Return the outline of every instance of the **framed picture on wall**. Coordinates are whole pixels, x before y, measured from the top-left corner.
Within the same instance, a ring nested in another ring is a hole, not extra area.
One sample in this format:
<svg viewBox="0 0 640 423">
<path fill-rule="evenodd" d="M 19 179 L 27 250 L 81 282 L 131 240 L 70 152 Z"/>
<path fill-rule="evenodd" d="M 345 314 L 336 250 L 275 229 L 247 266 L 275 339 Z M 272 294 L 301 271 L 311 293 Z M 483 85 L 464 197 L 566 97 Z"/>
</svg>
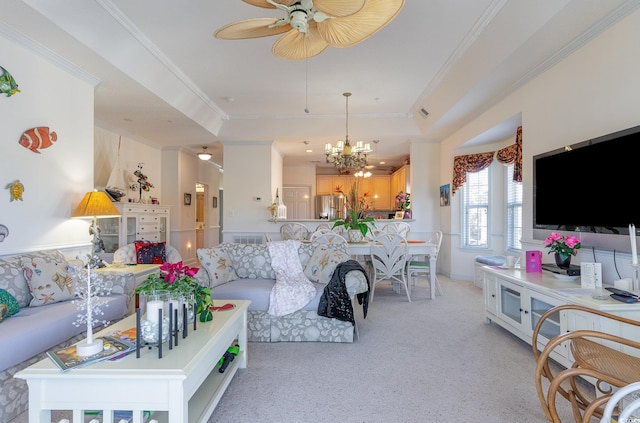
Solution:
<svg viewBox="0 0 640 423">
<path fill-rule="evenodd" d="M 450 205 L 450 184 L 448 184 L 440 186 L 440 205 L 441 207 L 445 207 Z"/>
<path fill-rule="evenodd" d="M 212 199 L 212 206 L 213 208 L 217 208 L 218 206 L 218 201 L 217 197 L 213 196 Z"/>
<path fill-rule="evenodd" d="M 184 196 L 184 204 L 188 206 L 192 205 L 191 204 L 191 193 L 185 193 Z"/>
</svg>

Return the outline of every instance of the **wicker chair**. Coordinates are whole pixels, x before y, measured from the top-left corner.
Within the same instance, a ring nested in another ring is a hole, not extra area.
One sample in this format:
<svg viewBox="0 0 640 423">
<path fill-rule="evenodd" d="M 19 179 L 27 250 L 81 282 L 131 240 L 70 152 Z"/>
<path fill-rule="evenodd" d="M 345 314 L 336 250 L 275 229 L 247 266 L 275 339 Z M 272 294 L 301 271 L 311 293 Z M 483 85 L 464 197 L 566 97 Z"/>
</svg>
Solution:
<svg viewBox="0 0 640 423">
<path fill-rule="evenodd" d="M 563 333 L 549 340 L 540 353 L 536 345 L 543 341 L 538 339 L 543 325 L 548 318 L 569 311 L 573 313 L 579 312 L 584 316 L 608 318 L 607 323 L 614 324 L 631 337 L 638 339 L 637 335 L 640 330 L 640 321 L 632 320 L 583 306 L 570 304 L 555 307 L 543 314 L 535 327 L 532 340 L 533 352 L 536 362 L 535 383 L 541 405 L 549 421 L 561 423 L 556 410 L 556 398 L 559 394 L 571 403 L 574 416 L 576 422 L 590 422 L 592 417 L 601 418 L 604 406 L 613 394 L 614 388 L 619 388 L 640 380 L 640 342 L 594 330 L 576 330 Z M 571 368 L 553 371 L 559 367 L 551 363 L 550 355 L 555 350 L 565 349 L 570 351 L 573 363 Z M 549 384 L 548 391 L 544 391 L 543 384 L 547 378 Z M 585 382 L 584 378 L 594 384 L 593 388 Z"/>
<path fill-rule="evenodd" d="M 300 223 L 294 222 L 283 224 L 280 229 L 280 233 L 283 240 L 307 240 L 310 234 L 309 229 L 304 225 Z"/>
</svg>

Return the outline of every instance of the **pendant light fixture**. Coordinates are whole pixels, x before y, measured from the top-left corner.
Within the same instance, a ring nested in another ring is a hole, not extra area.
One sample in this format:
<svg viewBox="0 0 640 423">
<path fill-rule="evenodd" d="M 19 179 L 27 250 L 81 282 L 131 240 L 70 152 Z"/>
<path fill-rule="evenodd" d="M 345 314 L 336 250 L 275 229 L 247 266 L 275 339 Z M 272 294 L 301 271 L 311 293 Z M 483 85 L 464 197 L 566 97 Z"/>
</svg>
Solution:
<svg viewBox="0 0 640 423">
<path fill-rule="evenodd" d="M 211 154 L 207 152 L 207 147 L 205 146 L 203 146 L 203 151 L 197 154 L 200 159 L 201 160 L 205 161 L 211 159 L 212 155 Z"/>
</svg>

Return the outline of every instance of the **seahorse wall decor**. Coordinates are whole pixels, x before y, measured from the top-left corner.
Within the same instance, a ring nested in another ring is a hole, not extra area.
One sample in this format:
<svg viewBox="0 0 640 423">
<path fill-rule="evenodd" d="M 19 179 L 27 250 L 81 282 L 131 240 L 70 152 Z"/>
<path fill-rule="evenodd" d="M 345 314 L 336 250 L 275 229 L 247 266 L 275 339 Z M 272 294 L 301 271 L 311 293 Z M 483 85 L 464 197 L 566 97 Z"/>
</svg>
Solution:
<svg viewBox="0 0 640 423">
<path fill-rule="evenodd" d="M 0 93 L 6 94 L 8 98 L 20 91 L 18 88 L 18 85 L 13 76 L 4 68 L 0 65 Z"/>
</svg>

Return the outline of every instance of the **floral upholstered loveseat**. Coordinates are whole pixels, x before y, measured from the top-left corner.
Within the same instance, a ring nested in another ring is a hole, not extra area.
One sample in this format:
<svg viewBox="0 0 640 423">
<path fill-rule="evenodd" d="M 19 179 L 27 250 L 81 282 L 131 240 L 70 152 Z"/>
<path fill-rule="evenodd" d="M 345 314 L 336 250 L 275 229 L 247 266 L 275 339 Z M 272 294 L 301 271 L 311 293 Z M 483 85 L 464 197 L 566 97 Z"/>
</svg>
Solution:
<svg viewBox="0 0 640 423">
<path fill-rule="evenodd" d="M 285 315 L 279 316 L 269 314 L 270 294 L 276 282 L 276 273 L 272 266 L 272 259 L 267 244 L 251 244 L 225 243 L 213 248 L 198 249 L 197 254 L 203 270 L 197 276 L 201 283 L 210 286 L 215 306 L 216 300 L 235 299 L 244 299 L 251 300 L 248 313 L 248 340 L 255 342 L 306 341 L 329 342 L 353 342 L 356 331 L 355 323 L 317 314 L 318 307 L 324 291 L 338 265 L 351 259 L 346 246 L 333 244 L 305 243 L 298 241 L 286 241 L 298 243 L 297 253 L 302 269 L 315 288 L 315 297 L 301 309 Z M 368 295 L 368 282 L 365 272 L 358 270 L 349 270 L 344 277 L 344 285 L 352 303 L 357 294 Z"/>
<path fill-rule="evenodd" d="M 69 345 L 86 337 L 86 327 L 73 325 L 77 318 L 78 309 L 73 300 L 75 291 L 69 281 L 67 270 L 72 261 L 67 259 L 61 251 L 54 249 L 0 256 L 0 309 L 4 309 L 6 314 L 0 314 L 0 422 L 5 423 L 28 409 L 28 388 L 25 380 L 13 378 L 17 372 L 46 357 L 46 351 L 52 348 Z M 102 274 L 111 290 L 109 295 L 104 296 L 106 304 L 100 308 L 105 313 L 99 319 L 114 322 L 126 316 L 136 280 L 131 275 L 113 274 L 106 272 Z"/>
</svg>

